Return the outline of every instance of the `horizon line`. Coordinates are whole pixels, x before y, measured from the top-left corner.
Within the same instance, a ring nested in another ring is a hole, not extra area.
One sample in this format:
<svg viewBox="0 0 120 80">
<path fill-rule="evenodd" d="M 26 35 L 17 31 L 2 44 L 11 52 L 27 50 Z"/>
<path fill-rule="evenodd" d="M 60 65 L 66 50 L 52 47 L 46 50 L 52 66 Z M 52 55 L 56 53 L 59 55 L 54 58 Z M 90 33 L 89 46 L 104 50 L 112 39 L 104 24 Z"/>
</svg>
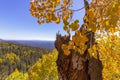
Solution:
<svg viewBox="0 0 120 80">
<path fill-rule="evenodd" d="M 56 41 L 52 39 L 51 40 L 41 39 L 2 39 L 0 38 L 2 40 L 19 40 L 32 41 L 34 40 L 39 41 Z"/>
</svg>

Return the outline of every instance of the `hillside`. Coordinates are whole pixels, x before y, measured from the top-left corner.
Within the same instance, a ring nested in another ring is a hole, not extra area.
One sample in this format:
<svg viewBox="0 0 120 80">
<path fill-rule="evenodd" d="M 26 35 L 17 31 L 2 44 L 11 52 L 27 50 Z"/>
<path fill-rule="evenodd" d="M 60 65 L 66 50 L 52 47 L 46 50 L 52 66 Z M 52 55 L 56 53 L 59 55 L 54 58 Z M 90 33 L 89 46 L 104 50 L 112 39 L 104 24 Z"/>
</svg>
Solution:
<svg viewBox="0 0 120 80">
<path fill-rule="evenodd" d="M 26 46 L 36 47 L 48 49 L 52 49 L 50 50 L 54 49 L 54 41 L 48 41 L 34 40 L 5 40 L 8 42 L 12 42 L 17 44 L 28 45 Z"/>
<path fill-rule="evenodd" d="M 24 72 L 28 71 L 29 68 L 35 63 L 36 63 L 37 60 L 38 62 L 39 57 L 40 59 L 43 54 L 48 54 L 46 53 L 50 52 L 50 50 L 41 48 L 26 46 L 13 43 L 6 42 L 2 41 L 1 43 L 0 41 L 0 80 L 3 80 L 9 75 L 17 68 L 20 72 Z"/>
<path fill-rule="evenodd" d="M 24 73 L 19 71 L 17 68 L 14 70 L 14 72 L 9 75 L 5 80 L 58 80 L 58 74 L 56 62 L 58 55 L 57 49 L 56 51 L 55 49 L 53 50 L 48 54 L 46 55 L 42 55 L 42 59 L 41 57 L 34 65 L 30 67 L 28 71 Z"/>
</svg>

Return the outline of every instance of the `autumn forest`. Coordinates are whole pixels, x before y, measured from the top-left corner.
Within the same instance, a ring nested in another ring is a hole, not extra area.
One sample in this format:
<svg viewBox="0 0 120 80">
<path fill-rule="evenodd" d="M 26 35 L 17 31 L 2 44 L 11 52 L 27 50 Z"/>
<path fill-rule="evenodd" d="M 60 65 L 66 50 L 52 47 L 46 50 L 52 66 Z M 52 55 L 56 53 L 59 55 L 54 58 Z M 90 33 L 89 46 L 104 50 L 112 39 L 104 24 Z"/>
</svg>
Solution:
<svg viewBox="0 0 120 80">
<path fill-rule="evenodd" d="M 12 42 L 4 41 L 0 41 L 0 80 L 120 80 L 120 0 L 82 0 L 83 4 L 78 4 L 82 6 L 83 7 L 80 7 L 74 8 L 74 4 L 78 1 L 72 0 L 33 0 L 29 1 L 30 4 L 30 8 L 28 9 L 30 13 L 31 17 L 36 18 L 34 19 L 38 20 L 33 22 L 37 22 L 38 26 L 47 25 L 54 23 L 61 26 L 63 31 L 67 32 L 63 35 L 60 30 L 54 34 L 56 37 L 54 43 L 50 44 L 49 43 L 49 42 L 44 45 L 49 45 L 49 48 L 41 47 L 30 46 L 28 45 L 19 44 Z M 77 14 L 74 13 L 80 13 L 78 12 L 82 10 L 84 10 L 83 12 L 84 16 L 80 19 L 76 19 L 73 17 Z M 49 35 L 49 31 L 52 31 L 52 27 L 51 30 L 47 31 L 43 30 L 44 31 Z M 54 50 L 53 48 L 52 50 L 53 46 L 54 44 Z M 81 24 L 81 20 L 82 18 L 82 22 Z M 37 43 L 34 45 L 38 45 Z"/>
</svg>

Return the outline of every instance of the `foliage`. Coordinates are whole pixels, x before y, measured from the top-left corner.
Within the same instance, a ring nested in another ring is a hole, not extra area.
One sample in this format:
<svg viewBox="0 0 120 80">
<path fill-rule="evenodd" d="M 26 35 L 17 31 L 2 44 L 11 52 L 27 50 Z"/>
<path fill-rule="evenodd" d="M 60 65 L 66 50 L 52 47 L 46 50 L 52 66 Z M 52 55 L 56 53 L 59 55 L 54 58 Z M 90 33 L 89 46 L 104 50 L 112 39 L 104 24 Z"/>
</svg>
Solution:
<svg viewBox="0 0 120 80">
<path fill-rule="evenodd" d="M 100 57 L 101 62 L 102 61 L 104 69 L 103 67 L 103 79 L 106 80 L 119 80 L 120 78 L 120 64 L 119 66 L 120 62 L 120 57 L 119 59 L 120 55 L 120 37 L 119 37 L 115 35 L 111 35 L 107 36 L 103 36 L 105 37 L 104 39 L 102 35 L 101 40 L 99 40 L 97 46 Z"/>
<path fill-rule="evenodd" d="M 56 50 L 53 50 L 52 52 L 46 55 L 43 55 L 42 58 L 37 61 L 28 71 L 29 79 L 32 80 L 41 80 L 48 79 L 51 80 L 49 79 L 54 80 L 58 80 L 58 76 L 56 63 L 57 57 L 58 54 Z"/>
<path fill-rule="evenodd" d="M 36 17 L 37 19 L 38 17 L 38 23 L 41 24 L 46 22 L 47 23 L 53 22 L 53 21 L 57 23 L 57 24 L 60 23 L 60 19 L 62 18 L 63 20 L 67 20 L 68 18 L 72 16 L 72 10 L 68 9 L 72 4 L 72 0 L 66 1 L 68 0 L 62 0 L 64 1 L 58 0 L 39 0 L 41 1 L 37 0 L 31 0 L 30 5 L 31 3 L 30 13 L 31 11 L 32 16 Z"/>
<path fill-rule="evenodd" d="M 28 80 L 28 74 L 26 73 L 19 72 L 18 69 L 14 69 L 16 70 L 5 79 L 6 80 Z"/>
<path fill-rule="evenodd" d="M 0 63 L 4 62 L 3 61 L 2 57 L 1 59 L 0 57 Z"/>
<path fill-rule="evenodd" d="M 10 61 L 11 64 L 15 63 L 15 60 L 19 60 L 18 61 L 20 60 L 19 56 L 18 56 L 14 53 L 8 53 L 4 55 L 4 59 L 6 59 L 10 60 Z"/>
<path fill-rule="evenodd" d="M 4 80 L 38 80 L 51 79 L 58 80 L 58 76 L 56 62 L 58 54 L 56 50 L 53 50 L 53 51 L 46 55 L 43 55 L 42 58 L 41 58 L 28 70 L 29 71 L 25 73 L 21 72 L 16 68 L 13 73 L 12 73 Z"/>
<path fill-rule="evenodd" d="M 0 42 L 0 80 L 3 80 L 17 68 L 20 72 L 27 72 L 30 67 L 34 64 L 35 64 L 38 59 L 42 57 L 41 56 L 44 54 L 47 54 L 50 50 L 39 48 L 34 47 L 24 46 L 21 45 L 8 42 Z"/>
</svg>

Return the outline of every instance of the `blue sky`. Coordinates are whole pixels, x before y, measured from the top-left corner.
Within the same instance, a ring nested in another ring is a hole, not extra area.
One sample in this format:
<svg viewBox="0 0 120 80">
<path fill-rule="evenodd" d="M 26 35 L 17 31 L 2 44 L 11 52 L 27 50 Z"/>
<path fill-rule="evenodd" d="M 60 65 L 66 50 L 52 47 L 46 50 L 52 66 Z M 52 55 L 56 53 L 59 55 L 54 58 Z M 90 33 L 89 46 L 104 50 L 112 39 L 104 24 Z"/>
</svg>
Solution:
<svg viewBox="0 0 120 80">
<path fill-rule="evenodd" d="M 55 40 L 56 33 L 59 31 L 60 31 L 60 33 L 64 35 L 65 34 L 67 33 L 63 30 L 63 27 L 62 29 L 63 24 L 54 24 L 56 23 L 44 24 L 40 25 L 37 23 L 37 19 L 31 16 L 30 12 L 29 11 L 30 6 L 29 1 L 30 0 L 0 0 L 0 39 L 11 40 Z M 82 18 L 84 15 L 84 10 L 81 10 L 81 11 L 74 13 L 74 19 L 79 19 L 81 24 L 82 22 Z M 73 0 L 74 2 L 73 8 L 76 9 L 83 7 L 83 0 Z"/>
</svg>

